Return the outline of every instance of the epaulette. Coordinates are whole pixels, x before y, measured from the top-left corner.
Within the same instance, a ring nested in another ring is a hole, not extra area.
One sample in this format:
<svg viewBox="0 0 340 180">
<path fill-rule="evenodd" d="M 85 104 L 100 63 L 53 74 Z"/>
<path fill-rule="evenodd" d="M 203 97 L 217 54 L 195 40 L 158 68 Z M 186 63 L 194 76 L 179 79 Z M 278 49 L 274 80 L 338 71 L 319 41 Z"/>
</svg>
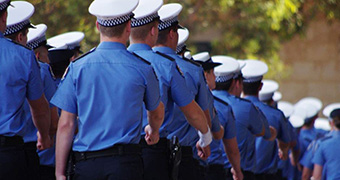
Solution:
<svg viewBox="0 0 340 180">
<path fill-rule="evenodd" d="M 165 58 L 171 61 L 175 61 L 175 59 L 165 54 L 158 51 L 156 51 L 156 53 Z"/>
<path fill-rule="evenodd" d="M 223 100 L 215 96 L 213 96 L 215 100 L 216 100 L 221 103 L 227 106 L 229 106 L 229 104 Z"/>
<path fill-rule="evenodd" d="M 89 51 L 76 58 L 76 59 L 72 61 L 73 63 L 86 56 L 91 53 L 95 51 L 96 47 L 93 48 Z"/>
<path fill-rule="evenodd" d="M 330 135 L 329 136 L 325 136 L 321 138 L 320 137 L 320 142 L 322 142 L 331 138 L 333 137 Z"/>
<path fill-rule="evenodd" d="M 14 41 L 11 39 L 7 38 L 9 41 L 15 44 L 23 47 L 31 51 L 32 49 L 26 46 Z"/>
<path fill-rule="evenodd" d="M 185 58 L 183 57 L 182 59 L 195 65 L 199 67 L 201 67 L 201 64 L 194 61 L 190 59 Z"/>
<path fill-rule="evenodd" d="M 138 55 L 136 53 L 132 52 L 132 54 L 141 60 L 149 65 L 151 65 L 151 63 Z"/>
<path fill-rule="evenodd" d="M 237 99 L 251 103 L 252 103 L 250 100 L 243 98 L 235 96 Z"/>
</svg>

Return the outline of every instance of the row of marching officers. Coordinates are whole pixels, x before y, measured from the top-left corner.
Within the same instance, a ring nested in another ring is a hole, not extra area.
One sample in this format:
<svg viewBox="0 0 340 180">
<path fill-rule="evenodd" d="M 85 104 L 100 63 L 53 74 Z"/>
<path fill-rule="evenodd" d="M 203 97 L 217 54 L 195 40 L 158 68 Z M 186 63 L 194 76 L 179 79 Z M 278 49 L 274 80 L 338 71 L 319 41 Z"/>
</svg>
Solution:
<svg viewBox="0 0 340 180">
<path fill-rule="evenodd" d="M 294 174 L 298 177 L 307 177 L 337 179 L 339 159 L 335 154 L 337 149 L 337 136 L 340 113 L 337 104 L 325 108 L 326 116 L 330 117 L 333 130 L 330 134 L 315 129 L 317 114 L 321 109 L 319 100 L 311 98 L 303 99 L 289 109 L 287 104 L 274 102 L 273 96 L 278 87 L 277 82 L 262 80 L 269 68 L 264 62 L 257 60 L 239 60 L 226 56 L 211 56 L 206 51 L 192 56 L 187 51 L 185 43 L 189 35 L 189 31 L 179 25 L 178 17 L 183 7 L 176 3 L 163 5 L 163 0 L 97 0 L 92 2 L 88 12 L 97 17 L 96 26 L 100 34 L 100 44 L 80 57 L 76 58 L 80 52 L 79 43 L 84 37 L 83 33 L 77 32 L 68 33 L 46 40 L 45 34 L 47 27 L 43 24 L 32 26 L 29 20 L 34 11 L 33 4 L 23 1 L 0 0 L 0 91 L 3 97 L 0 103 L 0 179 L 181 179 L 289 179 L 288 174 Z M 299 175 L 295 169 L 300 169 L 304 173 Z M 128 39 L 131 43 L 126 47 Z"/>
</svg>

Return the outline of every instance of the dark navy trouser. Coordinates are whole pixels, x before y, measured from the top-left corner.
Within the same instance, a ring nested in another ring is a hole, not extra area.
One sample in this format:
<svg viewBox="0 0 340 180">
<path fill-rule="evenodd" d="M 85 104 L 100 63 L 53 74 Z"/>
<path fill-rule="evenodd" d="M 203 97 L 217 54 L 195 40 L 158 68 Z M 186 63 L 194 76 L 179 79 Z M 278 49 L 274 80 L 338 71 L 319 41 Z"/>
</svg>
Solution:
<svg viewBox="0 0 340 180">
<path fill-rule="evenodd" d="M 133 180 L 143 180 L 143 164 L 142 159 L 140 154 L 130 154 L 128 155 L 120 155 L 110 156 L 95 158 L 91 158 L 86 160 L 82 160 L 78 162 L 76 162 L 75 167 L 75 171 L 74 180 Z"/>
<path fill-rule="evenodd" d="M 16 145 L 14 146 L 0 146 L 0 179 L 5 180 L 18 180 L 27 179 L 27 170 L 26 157 L 23 145 Z"/>
</svg>

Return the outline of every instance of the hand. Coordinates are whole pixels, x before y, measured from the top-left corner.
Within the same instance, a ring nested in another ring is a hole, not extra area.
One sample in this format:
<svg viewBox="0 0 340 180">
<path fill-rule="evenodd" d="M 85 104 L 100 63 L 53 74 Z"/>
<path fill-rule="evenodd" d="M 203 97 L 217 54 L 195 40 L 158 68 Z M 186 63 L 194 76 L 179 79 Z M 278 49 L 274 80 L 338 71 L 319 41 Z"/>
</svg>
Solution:
<svg viewBox="0 0 340 180">
<path fill-rule="evenodd" d="M 37 148 L 38 150 L 42 150 L 52 147 L 53 143 L 53 141 L 50 137 L 49 135 L 43 137 L 38 131 L 37 134 L 38 137 L 37 142 Z"/>
<path fill-rule="evenodd" d="M 231 168 L 231 172 L 233 175 L 233 179 L 236 180 L 243 180 L 244 176 L 243 178 L 243 174 L 241 170 L 236 171 L 234 168 Z"/>
<path fill-rule="evenodd" d="M 277 135 L 277 131 L 274 127 L 270 126 L 269 127 L 271 135 L 271 139 L 274 140 L 276 139 Z"/>
<path fill-rule="evenodd" d="M 207 160 L 207 159 L 210 155 L 211 151 L 210 153 L 210 147 L 209 145 L 205 147 L 201 147 L 199 146 L 199 142 L 196 143 L 197 152 L 198 156 L 203 160 Z"/>
<path fill-rule="evenodd" d="M 145 141 L 146 141 L 148 145 L 152 145 L 157 143 L 159 140 L 159 132 L 157 131 L 158 132 L 153 131 L 150 125 L 147 125 L 144 130 L 146 134 L 145 137 Z"/>
<path fill-rule="evenodd" d="M 56 176 L 56 180 L 66 180 L 66 176 L 64 175 L 58 175 L 60 176 Z"/>
<path fill-rule="evenodd" d="M 287 160 L 288 156 L 288 151 L 282 151 L 280 148 L 278 151 L 279 158 L 282 160 Z"/>
</svg>

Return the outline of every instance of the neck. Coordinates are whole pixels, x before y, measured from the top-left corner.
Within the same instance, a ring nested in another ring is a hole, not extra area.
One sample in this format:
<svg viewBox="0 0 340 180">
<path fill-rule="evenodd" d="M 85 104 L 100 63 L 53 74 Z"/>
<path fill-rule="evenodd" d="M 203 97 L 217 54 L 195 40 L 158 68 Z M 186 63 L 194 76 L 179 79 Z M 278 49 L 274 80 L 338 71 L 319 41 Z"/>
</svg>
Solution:
<svg viewBox="0 0 340 180">
<path fill-rule="evenodd" d="M 154 45 L 154 43 L 148 38 L 145 40 L 139 40 L 130 38 L 130 44 L 145 44 L 151 47 L 155 46 Z"/>
<path fill-rule="evenodd" d="M 108 37 L 101 34 L 100 37 L 100 42 L 116 42 L 121 43 L 125 45 L 126 45 L 127 40 L 128 39 L 123 37 L 125 36 L 117 37 Z"/>
</svg>

